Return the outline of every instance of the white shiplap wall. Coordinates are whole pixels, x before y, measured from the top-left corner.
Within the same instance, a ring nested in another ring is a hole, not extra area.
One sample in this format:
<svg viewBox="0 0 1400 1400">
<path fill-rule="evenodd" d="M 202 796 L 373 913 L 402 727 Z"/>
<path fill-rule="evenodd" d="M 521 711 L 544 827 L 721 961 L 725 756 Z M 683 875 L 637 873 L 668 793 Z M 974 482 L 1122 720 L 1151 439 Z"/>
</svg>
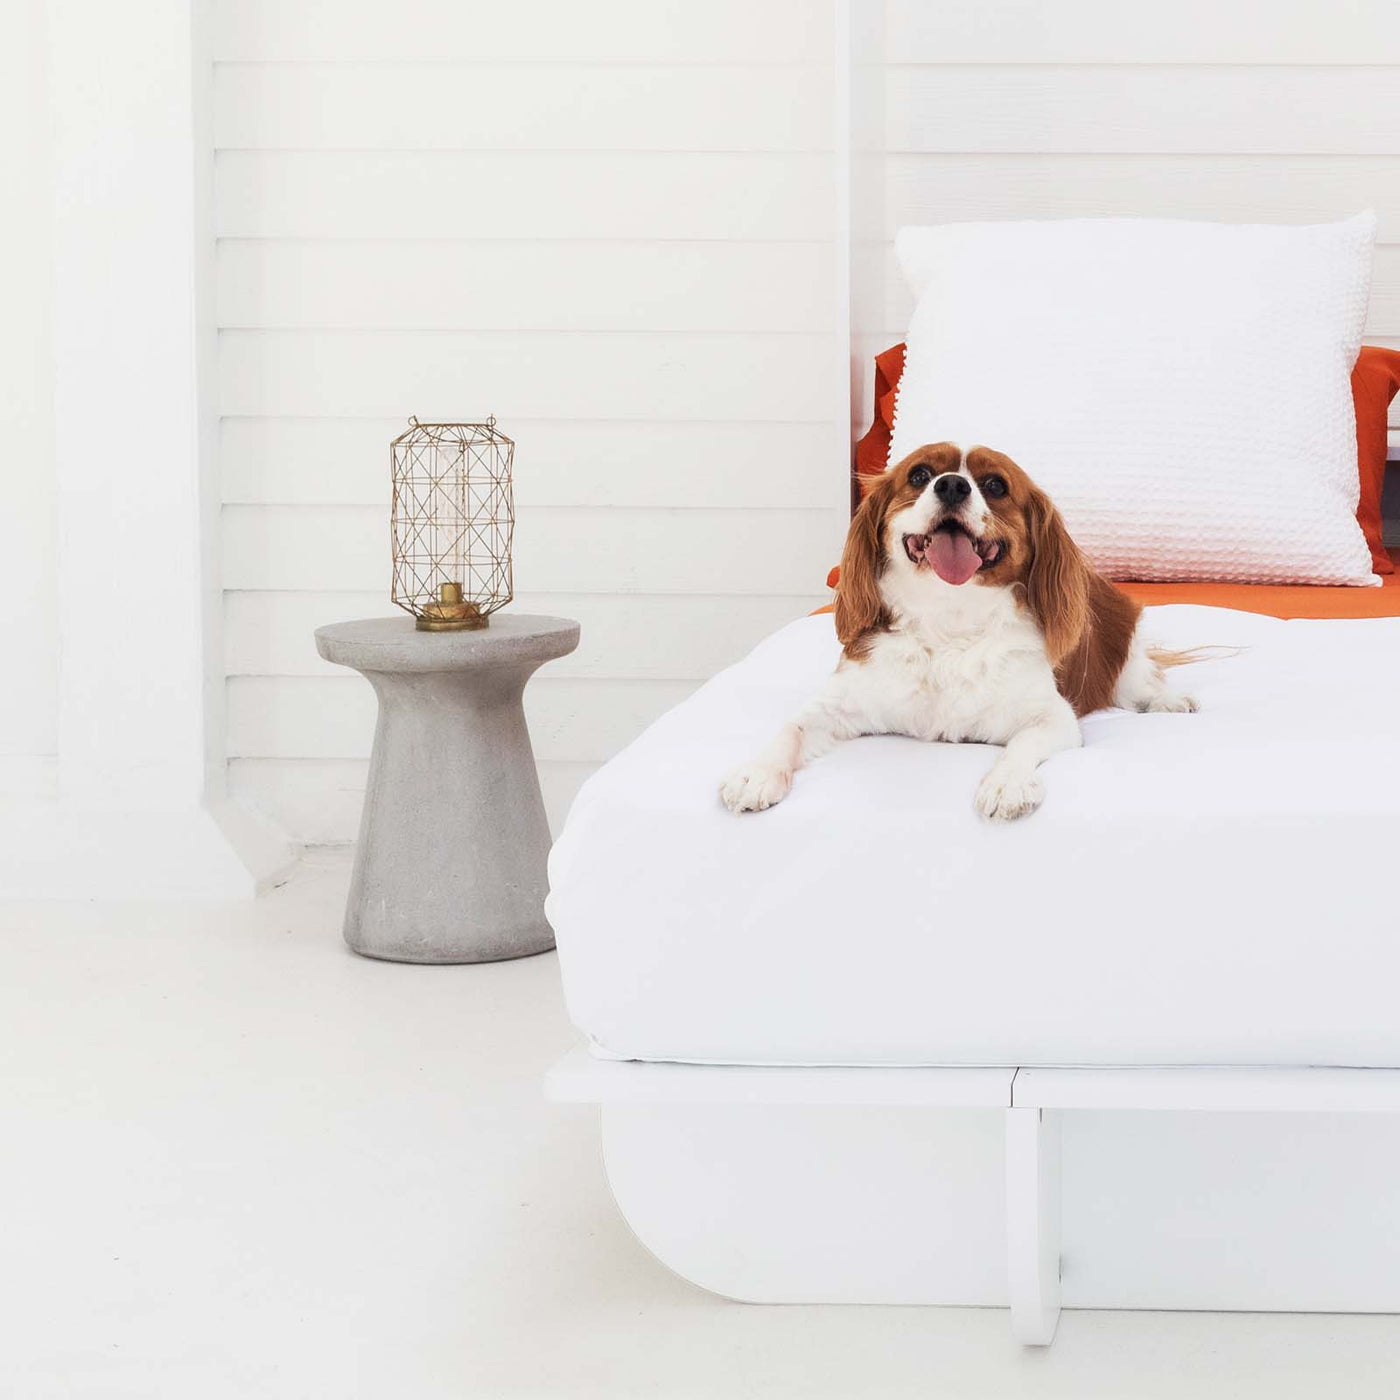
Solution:
<svg viewBox="0 0 1400 1400">
<path fill-rule="evenodd" d="M 1400 347 L 1400 13 L 1392 0 L 1356 0 L 1329 6 L 1310 0 L 1182 0 L 1154 7 L 1109 0 L 874 0 L 858 12 L 855 316 L 861 349 L 859 413 L 867 407 L 865 356 L 902 338 L 910 306 L 890 254 L 890 241 L 900 225 L 964 220 L 1115 215 L 1296 222 L 1331 220 L 1374 206 L 1381 222 L 1367 340 Z M 1400 403 L 1396 403 L 1391 442 L 1400 445 Z"/>
<path fill-rule="evenodd" d="M 387 613 L 387 444 L 406 419 L 496 414 L 517 441 L 517 608 L 579 617 L 584 644 L 533 682 L 526 697 L 547 800 L 556 822 L 581 779 L 656 716 L 775 627 L 817 604 L 844 527 L 836 362 L 833 10 L 828 0 L 614 0 L 596 7 L 551 0 L 503 5 L 477 0 L 220 0 L 216 8 L 215 141 L 227 691 L 231 788 L 307 842 L 348 841 L 355 834 L 374 709 L 367 685 L 316 658 L 310 633 L 322 621 Z"/>
</svg>

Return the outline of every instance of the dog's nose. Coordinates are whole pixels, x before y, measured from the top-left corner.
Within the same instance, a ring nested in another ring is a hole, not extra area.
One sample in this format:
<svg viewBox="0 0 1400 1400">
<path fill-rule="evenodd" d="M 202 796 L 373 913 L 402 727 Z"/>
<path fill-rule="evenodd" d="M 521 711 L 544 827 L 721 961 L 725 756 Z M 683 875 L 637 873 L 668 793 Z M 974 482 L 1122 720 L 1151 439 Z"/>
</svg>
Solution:
<svg viewBox="0 0 1400 1400">
<path fill-rule="evenodd" d="M 971 489 L 969 481 L 964 477 L 955 473 L 947 473 L 937 479 L 934 486 L 935 495 L 948 507 L 958 506 L 969 496 Z"/>
</svg>

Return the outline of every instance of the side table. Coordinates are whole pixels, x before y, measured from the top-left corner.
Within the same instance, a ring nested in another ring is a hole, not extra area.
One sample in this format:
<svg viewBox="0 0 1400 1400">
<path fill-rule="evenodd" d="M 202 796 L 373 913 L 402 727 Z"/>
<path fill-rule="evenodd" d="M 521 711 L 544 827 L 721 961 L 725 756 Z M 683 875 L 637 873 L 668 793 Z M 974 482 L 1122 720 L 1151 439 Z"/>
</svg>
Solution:
<svg viewBox="0 0 1400 1400">
<path fill-rule="evenodd" d="M 489 961 L 530 955 L 555 946 L 543 913 L 550 836 L 522 705 L 523 686 L 539 665 L 575 650 L 581 629 L 574 620 L 501 612 L 480 630 L 437 633 L 417 631 L 411 616 L 345 622 L 316 629 L 316 649 L 325 660 L 359 670 L 377 692 L 378 717 L 344 927 L 345 940 L 356 953 L 387 960 L 435 964 Z"/>
</svg>

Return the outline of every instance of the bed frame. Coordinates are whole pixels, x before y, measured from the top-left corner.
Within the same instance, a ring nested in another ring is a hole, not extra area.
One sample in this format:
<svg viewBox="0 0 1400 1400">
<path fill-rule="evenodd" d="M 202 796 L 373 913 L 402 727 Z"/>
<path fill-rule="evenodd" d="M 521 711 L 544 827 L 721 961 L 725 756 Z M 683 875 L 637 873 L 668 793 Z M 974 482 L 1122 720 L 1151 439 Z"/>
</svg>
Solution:
<svg viewBox="0 0 1400 1400">
<path fill-rule="evenodd" d="M 675 1272 L 703 1288 L 738 1300 L 773 1303 L 950 1304 L 1008 1307 L 1015 1340 L 1048 1346 L 1062 1307 L 1400 1312 L 1400 1070 L 1315 1068 L 761 1068 L 607 1061 L 579 1048 L 549 1072 L 545 1090 L 557 1102 L 599 1104 L 606 1171 L 621 1211 L 641 1242 Z M 837 11 L 838 173 L 838 330 L 834 350 L 851 390 L 851 430 L 841 425 L 832 455 L 845 465 L 869 397 L 869 360 L 881 346 L 885 230 L 853 229 L 852 210 L 882 209 L 873 141 L 881 99 L 875 37 L 859 29 L 878 8 L 838 0 Z M 833 471 L 833 500 L 847 506 L 848 476 L 843 466 Z"/>
<path fill-rule="evenodd" d="M 1062 1307 L 1400 1313 L 1400 1069 L 1258 1069 L 772 1068 L 612 1062 L 578 1049 L 551 1070 L 545 1086 L 553 1101 L 600 1104 L 605 1168 L 619 1207 L 638 1239 L 673 1271 L 701 1287 L 736 1300 L 769 1303 L 948 1304 L 1009 1307 L 1012 1337 L 1027 1345 L 1049 1345 Z"/>
</svg>

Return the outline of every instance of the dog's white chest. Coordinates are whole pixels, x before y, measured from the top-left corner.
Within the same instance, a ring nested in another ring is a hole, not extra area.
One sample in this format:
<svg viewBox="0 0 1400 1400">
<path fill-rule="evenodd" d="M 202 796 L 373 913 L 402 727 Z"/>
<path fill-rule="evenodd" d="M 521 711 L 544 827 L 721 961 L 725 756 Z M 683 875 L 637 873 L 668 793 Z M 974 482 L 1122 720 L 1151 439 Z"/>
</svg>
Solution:
<svg viewBox="0 0 1400 1400">
<path fill-rule="evenodd" d="M 995 607 L 974 618 L 947 616 L 940 627 L 900 625 L 876 640 L 867 659 L 859 668 L 864 696 L 888 730 L 930 740 L 1001 742 L 1022 723 L 1028 710 L 1044 703 L 1047 692 L 1054 692 L 1054 679 L 1037 628 L 1012 607 Z"/>
</svg>

